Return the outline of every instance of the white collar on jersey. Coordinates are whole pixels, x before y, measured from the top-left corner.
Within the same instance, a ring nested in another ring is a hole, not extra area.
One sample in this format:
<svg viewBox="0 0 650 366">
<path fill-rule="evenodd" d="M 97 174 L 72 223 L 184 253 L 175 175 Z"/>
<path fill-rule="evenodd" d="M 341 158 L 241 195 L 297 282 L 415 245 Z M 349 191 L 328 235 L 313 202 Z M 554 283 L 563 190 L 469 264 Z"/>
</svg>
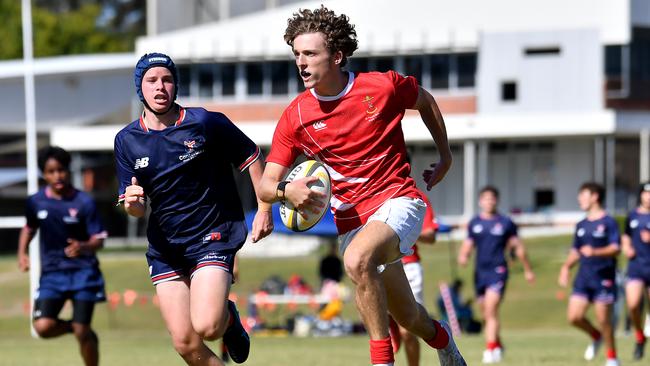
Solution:
<svg viewBox="0 0 650 366">
<path fill-rule="evenodd" d="M 317 94 L 314 88 L 309 89 L 313 96 L 317 99 L 321 101 L 334 101 L 339 99 L 346 95 L 351 89 L 354 83 L 355 76 L 353 72 L 349 71 L 348 70 L 348 75 L 349 75 L 347 84 L 345 88 L 338 94 L 334 96 L 322 96 Z"/>
</svg>

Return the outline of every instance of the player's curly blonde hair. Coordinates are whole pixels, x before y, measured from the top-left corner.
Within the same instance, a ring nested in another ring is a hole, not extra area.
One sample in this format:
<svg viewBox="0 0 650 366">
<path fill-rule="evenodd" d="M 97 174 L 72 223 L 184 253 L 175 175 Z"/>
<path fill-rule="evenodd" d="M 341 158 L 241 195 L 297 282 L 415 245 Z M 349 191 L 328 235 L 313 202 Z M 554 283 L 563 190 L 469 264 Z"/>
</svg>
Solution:
<svg viewBox="0 0 650 366">
<path fill-rule="evenodd" d="M 293 48 L 294 39 L 299 35 L 309 33 L 322 32 L 325 36 L 326 42 L 326 46 L 332 55 L 337 51 L 341 51 L 343 55 L 341 66 L 345 66 L 348 57 L 352 56 L 354 52 L 358 47 L 357 36 L 354 25 L 349 23 L 349 19 L 344 13 L 338 16 L 331 10 L 322 5 L 319 9 L 312 10 L 306 9 L 301 9 L 290 18 L 289 17 L 284 36 L 285 42 Z"/>
</svg>

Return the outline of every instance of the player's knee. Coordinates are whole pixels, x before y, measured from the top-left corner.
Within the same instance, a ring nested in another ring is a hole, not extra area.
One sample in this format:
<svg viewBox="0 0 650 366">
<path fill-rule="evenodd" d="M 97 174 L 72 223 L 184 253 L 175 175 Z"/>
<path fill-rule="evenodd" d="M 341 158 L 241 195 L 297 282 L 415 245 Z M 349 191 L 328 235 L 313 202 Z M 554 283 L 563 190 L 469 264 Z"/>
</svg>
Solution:
<svg viewBox="0 0 650 366">
<path fill-rule="evenodd" d="M 222 337 L 225 331 L 225 326 L 218 324 L 210 322 L 206 322 L 201 324 L 194 325 L 195 330 L 200 337 L 205 340 L 212 341 L 216 340 Z"/>
<path fill-rule="evenodd" d="M 34 329 L 38 335 L 42 338 L 49 338 L 53 337 L 52 332 L 57 324 L 57 320 L 49 318 L 38 318 L 33 321 L 33 325 Z"/>
<path fill-rule="evenodd" d="M 185 359 L 191 358 L 195 354 L 198 352 L 198 344 L 189 336 L 176 336 L 172 338 L 174 348 L 179 355 Z"/>
<path fill-rule="evenodd" d="M 582 314 L 572 313 L 571 312 L 567 314 L 567 318 L 568 322 L 572 325 L 577 325 L 581 322 L 582 322 L 584 318 Z"/>
<path fill-rule="evenodd" d="M 369 256 L 362 255 L 358 254 L 351 254 L 351 255 L 344 257 L 344 265 L 346 272 L 353 282 L 357 284 L 365 282 L 370 270 L 376 270 L 376 265 L 373 266 L 372 262 Z"/>
</svg>

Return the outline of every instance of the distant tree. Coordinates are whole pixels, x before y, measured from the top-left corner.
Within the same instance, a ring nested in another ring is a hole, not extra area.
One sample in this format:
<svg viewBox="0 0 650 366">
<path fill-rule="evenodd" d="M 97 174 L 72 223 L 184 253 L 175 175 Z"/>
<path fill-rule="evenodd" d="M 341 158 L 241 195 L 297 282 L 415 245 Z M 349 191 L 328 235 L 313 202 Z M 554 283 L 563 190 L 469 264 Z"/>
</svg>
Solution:
<svg viewBox="0 0 650 366">
<path fill-rule="evenodd" d="M 51 1 L 36 0 L 32 8 L 34 57 L 91 53 L 118 52 L 126 52 L 134 49 L 135 38 L 145 32 L 144 0 L 65 0 Z M 22 30 L 20 0 L 0 0 L 0 14 L 4 14 L 4 21 L 0 23 L 0 54 L 0 59 L 14 59 L 22 57 Z"/>
</svg>

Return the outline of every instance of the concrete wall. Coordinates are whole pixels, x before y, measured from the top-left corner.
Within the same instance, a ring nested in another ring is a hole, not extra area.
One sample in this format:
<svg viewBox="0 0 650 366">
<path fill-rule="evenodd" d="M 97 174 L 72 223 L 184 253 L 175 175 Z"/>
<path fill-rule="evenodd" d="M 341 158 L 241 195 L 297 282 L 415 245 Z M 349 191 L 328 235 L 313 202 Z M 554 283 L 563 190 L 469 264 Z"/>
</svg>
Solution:
<svg viewBox="0 0 650 366">
<path fill-rule="evenodd" d="M 479 50 L 479 62 L 477 74 L 477 93 L 480 97 L 478 108 L 480 114 L 505 114 L 555 111 L 560 112 L 594 111 L 603 109 L 603 50 L 598 31 L 594 29 L 588 30 L 571 30 L 547 32 L 505 33 L 485 33 L 481 39 Z M 502 85 L 506 82 L 516 83 L 516 100 L 508 101 L 502 99 Z M 530 51 L 537 52 L 556 49 L 557 53 L 526 54 Z"/>
</svg>

